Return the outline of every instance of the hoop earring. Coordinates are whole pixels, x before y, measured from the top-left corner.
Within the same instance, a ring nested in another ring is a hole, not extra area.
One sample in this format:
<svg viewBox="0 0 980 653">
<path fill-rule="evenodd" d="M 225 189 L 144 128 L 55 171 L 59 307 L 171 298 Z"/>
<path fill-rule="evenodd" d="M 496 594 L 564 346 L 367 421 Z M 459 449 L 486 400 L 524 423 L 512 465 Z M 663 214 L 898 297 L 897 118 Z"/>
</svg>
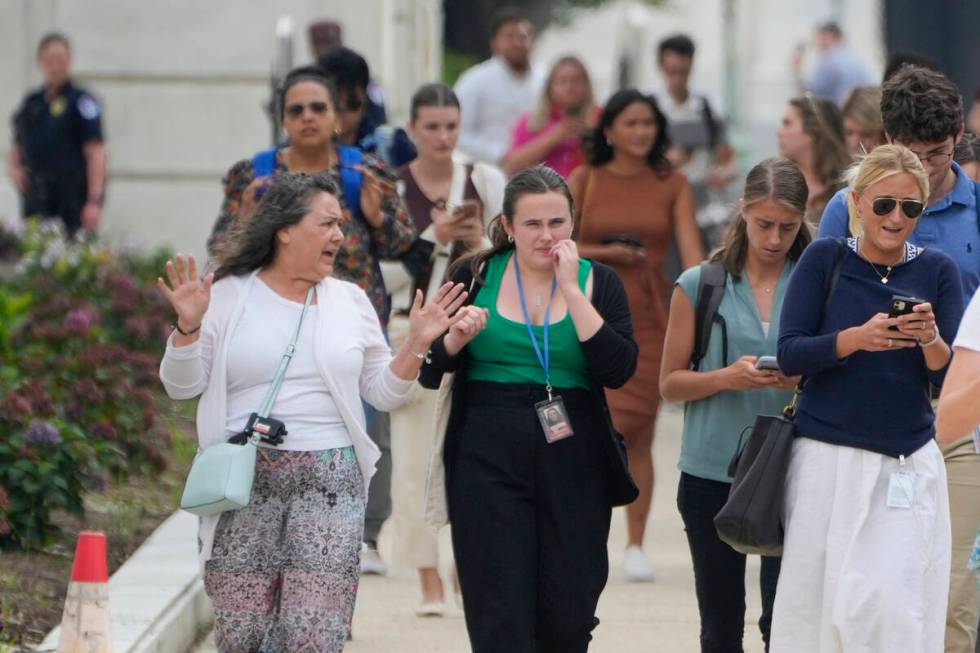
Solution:
<svg viewBox="0 0 980 653">
<path fill-rule="evenodd" d="M 508 242 L 512 243 L 514 242 L 514 238 L 513 234 L 508 234 L 508 237 L 507 235 Z"/>
</svg>

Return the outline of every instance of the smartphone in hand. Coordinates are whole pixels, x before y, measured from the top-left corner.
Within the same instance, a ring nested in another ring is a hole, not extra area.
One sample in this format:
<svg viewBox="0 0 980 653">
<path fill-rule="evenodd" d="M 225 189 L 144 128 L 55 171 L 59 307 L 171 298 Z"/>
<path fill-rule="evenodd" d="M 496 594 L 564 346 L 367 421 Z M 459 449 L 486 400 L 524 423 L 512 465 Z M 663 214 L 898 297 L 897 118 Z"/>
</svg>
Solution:
<svg viewBox="0 0 980 653">
<path fill-rule="evenodd" d="M 761 370 L 765 370 L 780 371 L 776 356 L 759 356 L 755 365 L 756 369 Z"/>
<path fill-rule="evenodd" d="M 926 300 L 921 299 L 911 296 L 893 295 L 891 300 L 890 307 L 888 314 L 890 318 L 896 318 L 902 315 L 913 314 L 915 305 L 926 303 Z M 897 325 L 888 328 L 894 331 L 898 331 Z"/>
</svg>

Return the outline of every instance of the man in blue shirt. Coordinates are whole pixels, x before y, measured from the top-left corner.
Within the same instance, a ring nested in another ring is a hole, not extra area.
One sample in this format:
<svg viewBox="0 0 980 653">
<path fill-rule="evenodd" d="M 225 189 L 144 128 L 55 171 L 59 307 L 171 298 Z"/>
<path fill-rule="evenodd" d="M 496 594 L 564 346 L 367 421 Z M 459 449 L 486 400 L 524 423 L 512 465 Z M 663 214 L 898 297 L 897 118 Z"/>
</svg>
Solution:
<svg viewBox="0 0 980 653">
<path fill-rule="evenodd" d="M 870 70 L 854 50 L 845 43 L 843 34 L 838 23 L 830 22 L 822 25 L 817 29 L 816 42 L 821 54 L 813 75 L 807 80 L 802 79 L 803 49 L 798 49 L 792 61 L 795 74 L 802 91 L 807 91 L 819 96 L 830 98 L 839 106 L 843 104 L 853 89 L 859 86 L 874 83 Z"/>
<path fill-rule="evenodd" d="M 954 260 L 960 272 L 966 303 L 980 285 L 980 207 L 977 203 L 977 186 L 952 159 L 954 147 L 964 133 L 962 100 L 959 91 L 942 73 L 917 66 L 904 66 L 883 84 L 881 105 L 883 125 L 888 141 L 908 147 L 918 156 L 929 177 L 930 195 L 927 208 L 922 215 L 910 240 L 913 244 L 942 250 Z M 847 204 L 848 189 L 844 188 L 833 197 L 826 207 L 819 226 L 818 237 L 837 237 L 851 234 Z"/>
</svg>

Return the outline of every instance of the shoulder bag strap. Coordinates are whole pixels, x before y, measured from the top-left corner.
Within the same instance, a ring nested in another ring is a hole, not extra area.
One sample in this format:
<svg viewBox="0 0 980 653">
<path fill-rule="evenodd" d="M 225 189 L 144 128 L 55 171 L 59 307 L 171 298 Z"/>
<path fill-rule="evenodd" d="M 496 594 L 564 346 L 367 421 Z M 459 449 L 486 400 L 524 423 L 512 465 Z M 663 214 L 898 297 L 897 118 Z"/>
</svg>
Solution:
<svg viewBox="0 0 980 653">
<path fill-rule="evenodd" d="M 826 293 L 821 316 L 821 324 L 825 321 L 828 316 L 833 297 L 841 275 L 841 271 L 847 248 L 846 238 L 836 238 L 837 246 L 833 265 Z M 795 418 L 797 401 L 806 381 L 806 377 L 802 377 L 795 390 L 790 404 L 783 409 L 783 413 L 784 417 L 791 419 Z"/>
<path fill-rule="evenodd" d="M 312 301 L 315 291 L 315 287 L 311 287 L 308 292 L 306 298 L 296 329 L 290 342 L 280 362 L 279 366 L 268 391 L 258 412 L 258 417 L 267 418 L 274 402 L 280 390 L 286 370 L 294 354 L 296 345 L 304 318 Z"/>
<path fill-rule="evenodd" d="M 575 230 L 579 238 L 582 235 L 585 222 L 585 209 L 592 192 L 594 184 L 595 169 L 590 165 L 587 170 L 585 183 L 581 203 L 579 207 L 579 220 Z"/>
</svg>

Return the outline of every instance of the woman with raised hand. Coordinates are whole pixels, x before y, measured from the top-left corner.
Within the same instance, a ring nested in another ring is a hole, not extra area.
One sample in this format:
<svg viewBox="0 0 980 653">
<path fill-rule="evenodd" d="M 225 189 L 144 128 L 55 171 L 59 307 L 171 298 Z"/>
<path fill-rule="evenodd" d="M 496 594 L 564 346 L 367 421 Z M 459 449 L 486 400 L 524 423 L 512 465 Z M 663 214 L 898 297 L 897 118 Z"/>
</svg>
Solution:
<svg viewBox="0 0 980 653">
<path fill-rule="evenodd" d="M 380 259 L 397 259 L 406 254 L 414 241 L 415 230 L 396 192 L 392 174 L 380 160 L 353 147 L 338 144 L 337 139 L 340 132 L 337 91 L 332 81 L 318 67 L 306 66 L 291 70 L 276 94 L 287 142 L 284 146 L 261 151 L 234 164 L 224 177 L 224 199 L 208 245 L 211 254 L 219 256 L 224 236 L 232 225 L 241 220 L 247 220 L 272 177 L 285 172 L 300 172 L 325 175 L 333 180 L 345 219 L 342 224 L 345 238 L 336 259 L 334 273 L 339 278 L 354 282 L 366 292 L 382 322 L 387 323 L 389 309 L 387 293 L 379 265 Z"/>
<path fill-rule="evenodd" d="M 572 198 L 564 179 L 550 168 L 541 166 L 521 171 L 506 185 L 502 215 L 491 227 L 491 248 L 459 262 L 452 281 L 472 288 L 465 314 L 434 346 L 419 380 L 427 387 L 438 387 L 445 372 L 454 371 L 452 402 L 441 455 L 435 459 L 444 463 L 448 510 L 470 642 L 474 653 L 578 653 L 587 650 L 596 623 L 595 610 L 608 576 L 607 542 L 612 505 L 629 501 L 636 496 L 607 413 L 603 389 L 621 386 L 634 372 L 637 354 L 624 287 L 616 274 L 606 266 L 579 257 L 572 233 Z"/>
<path fill-rule="evenodd" d="M 166 263 L 168 281 L 157 282 L 177 314 L 176 327 L 167 344 L 159 374 L 167 392 L 174 400 L 200 397 L 197 414 L 198 439 L 202 450 L 241 434 L 268 391 L 288 344 L 300 325 L 294 353 L 269 416 L 284 423 L 286 432 L 280 444 L 260 442 L 250 503 L 241 509 L 201 518 L 199 541 L 206 590 L 214 605 L 216 646 L 224 651 L 342 651 L 349 629 L 357 585 L 366 491 L 380 453 L 366 433 L 361 397 L 381 409 L 393 409 L 407 398 L 431 342 L 454 323 L 451 317 L 466 297 L 463 287 L 445 284 L 425 306 L 418 292 L 411 309 L 409 335 L 393 357 L 370 301 L 362 288 L 331 276 L 344 241 L 343 215 L 336 185 L 328 178 L 300 173 L 280 173 L 274 179 L 249 220 L 237 224 L 229 234 L 215 272 L 200 280 L 193 257 Z"/>
<path fill-rule="evenodd" d="M 589 73 L 584 63 L 576 56 L 564 56 L 553 65 L 547 79 L 536 107 L 522 116 L 514 128 L 510 149 L 501 162 L 504 171 L 511 175 L 529 166 L 543 163 L 565 177 L 584 162 L 582 147 L 583 138 L 594 125 L 600 110 L 595 104 Z"/>
<path fill-rule="evenodd" d="M 589 140 L 588 164 L 576 170 L 568 180 L 579 209 L 576 237 L 583 255 L 605 263 L 615 270 L 627 288 L 635 336 L 640 348 L 637 372 L 624 387 L 607 393 L 615 427 L 627 441 L 630 469 L 640 489 L 639 499 L 626 508 L 628 534 L 623 566 L 624 577 L 631 581 L 653 581 L 654 566 L 642 548 L 653 496 L 654 480 L 653 441 L 660 400 L 659 379 L 670 292 L 664 268 L 671 243 L 677 244 L 683 268 L 693 267 L 704 258 L 700 231 L 696 222 L 693 192 L 684 175 L 672 168 L 665 155 L 669 147 L 667 123 L 654 98 L 632 89 L 617 92 L 609 99 Z"/>
<path fill-rule="evenodd" d="M 830 653 L 860 651 L 942 652 L 950 569 L 950 520 L 945 466 L 936 442 L 930 387 L 942 385 L 951 356 L 950 345 L 959 323 L 963 304 L 960 277 L 955 263 L 944 253 L 908 243 L 929 194 L 928 178 L 916 154 L 900 145 L 878 146 L 849 172 L 848 211 L 861 225 L 861 237 L 846 240 L 820 239 L 808 247 L 795 269 L 782 308 L 777 360 L 784 373 L 805 376 L 795 418 L 796 434 L 785 487 L 783 559 L 773 612 L 772 653 Z M 822 298 L 831 296 L 825 315 Z"/>
<path fill-rule="evenodd" d="M 795 164 L 785 159 L 767 159 L 750 169 L 737 213 L 721 246 L 705 264 L 688 269 L 679 278 L 673 294 L 665 344 L 660 387 L 665 400 L 686 402 L 679 465 L 681 472 L 677 501 L 691 552 L 700 617 L 700 650 L 705 653 L 742 650 L 745 621 L 745 557 L 719 538 L 713 520 L 726 501 L 732 484 L 728 466 L 740 444 L 739 434 L 761 414 L 776 415 L 788 404 L 798 379 L 784 376 L 779 370 L 776 352 L 779 320 L 786 289 L 796 264 L 813 237 L 804 217 L 809 192 L 803 174 Z M 702 325 L 697 323 L 699 292 L 713 266 L 725 288 L 716 315 L 705 315 L 711 330 L 707 346 L 696 344 Z M 780 558 L 762 557 L 760 581 L 763 609 L 759 624 L 764 642 L 768 645 Z"/>
</svg>

